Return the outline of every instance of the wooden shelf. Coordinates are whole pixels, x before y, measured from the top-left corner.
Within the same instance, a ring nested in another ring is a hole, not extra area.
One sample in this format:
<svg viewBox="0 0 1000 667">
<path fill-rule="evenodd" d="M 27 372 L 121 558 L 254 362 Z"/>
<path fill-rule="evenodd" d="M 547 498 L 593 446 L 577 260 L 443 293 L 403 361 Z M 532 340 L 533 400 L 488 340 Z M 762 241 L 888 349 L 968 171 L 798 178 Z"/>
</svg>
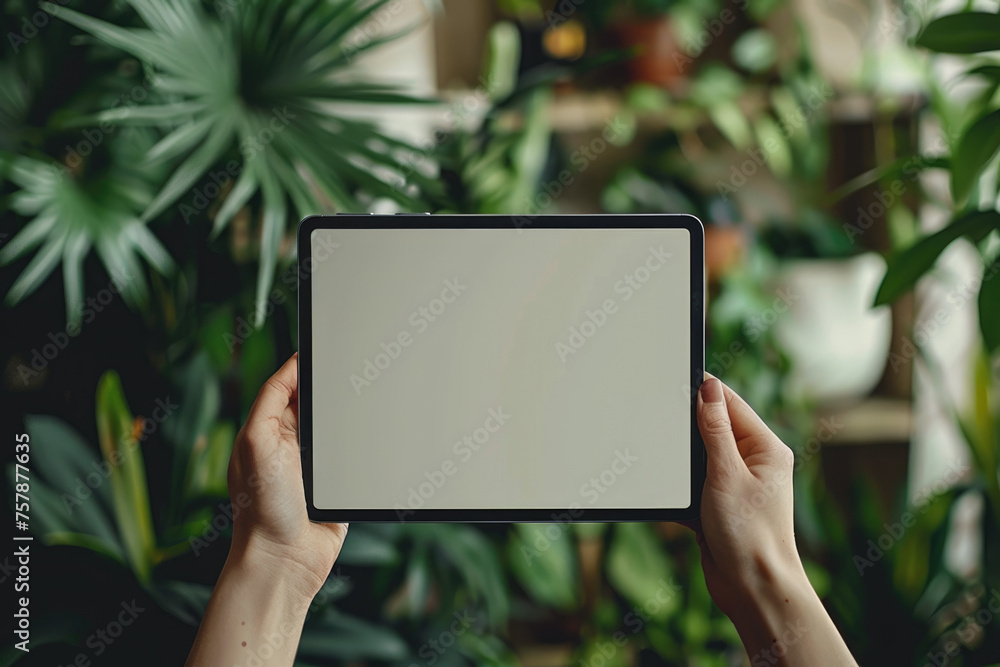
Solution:
<svg viewBox="0 0 1000 667">
<path fill-rule="evenodd" d="M 851 406 L 826 409 L 818 411 L 817 432 L 824 427 L 834 431 L 833 436 L 824 444 L 837 446 L 908 443 L 912 435 L 913 420 L 912 407 L 908 400 L 876 397 Z"/>
<path fill-rule="evenodd" d="M 554 96 L 550 119 L 553 130 L 560 133 L 578 133 L 601 131 L 612 118 L 628 109 L 621 91 L 608 89 L 565 93 Z M 843 123 L 869 122 L 877 117 L 914 113 L 923 103 L 921 99 L 910 97 L 877 100 L 867 95 L 851 94 L 832 98 L 824 107 L 824 112 L 832 122 Z M 670 128 L 689 129 L 708 122 L 707 114 L 701 109 L 679 102 L 659 111 L 634 111 L 637 120 L 642 127 L 653 130 L 664 130 Z M 761 88 L 749 88 L 737 102 L 746 115 L 754 115 L 769 106 L 767 90 Z"/>
</svg>

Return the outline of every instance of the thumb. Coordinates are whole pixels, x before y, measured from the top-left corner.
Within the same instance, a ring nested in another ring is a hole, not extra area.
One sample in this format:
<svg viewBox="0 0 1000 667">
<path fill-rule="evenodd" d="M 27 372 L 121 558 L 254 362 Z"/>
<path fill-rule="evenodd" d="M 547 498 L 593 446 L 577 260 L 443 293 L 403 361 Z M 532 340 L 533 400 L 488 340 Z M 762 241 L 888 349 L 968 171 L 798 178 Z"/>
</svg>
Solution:
<svg viewBox="0 0 1000 667">
<path fill-rule="evenodd" d="M 710 477 L 719 472 L 735 472 L 745 465 L 739 452 L 733 430 L 728 407 L 722 383 L 717 378 L 709 376 L 702 384 L 698 394 L 697 411 L 697 420 L 707 453 L 707 465 Z"/>
</svg>

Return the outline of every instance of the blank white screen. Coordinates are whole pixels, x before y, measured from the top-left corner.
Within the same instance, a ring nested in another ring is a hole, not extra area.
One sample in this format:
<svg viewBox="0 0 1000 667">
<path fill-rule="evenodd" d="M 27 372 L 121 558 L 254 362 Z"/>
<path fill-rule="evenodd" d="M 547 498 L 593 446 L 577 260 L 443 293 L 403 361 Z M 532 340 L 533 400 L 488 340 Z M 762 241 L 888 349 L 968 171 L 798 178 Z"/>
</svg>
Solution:
<svg viewBox="0 0 1000 667">
<path fill-rule="evenodd" d="M 690 292 L 689 233 L 682 229 L 467 229 L 317 230 L 312 232 L 313 445 L 314 505 L 321 509 L 449 509 L 678 508 L 690 505 Z"/>
</svg>

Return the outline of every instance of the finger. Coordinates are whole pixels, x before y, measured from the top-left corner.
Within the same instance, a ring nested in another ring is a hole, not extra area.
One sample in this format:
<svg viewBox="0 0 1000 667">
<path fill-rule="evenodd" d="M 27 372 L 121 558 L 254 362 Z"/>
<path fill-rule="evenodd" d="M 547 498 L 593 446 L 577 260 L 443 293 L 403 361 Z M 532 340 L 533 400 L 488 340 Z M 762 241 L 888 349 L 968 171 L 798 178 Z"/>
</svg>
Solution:
<svg viewBox="0 0 1000 667">
<path fill-rule="evenodd" d="M 706 448 L 709 475 L 736 472 L 746 467 L 738 449 L 722 384 L 717 378 L 709 377 L 703 383 L 698 393 L 697 414 L 698 425 Z"/>
<path fill-rule="evenodd" d="M 733 432 L 737 442 L 750 437 L 768 434 L 773 435 L 772 431 L 747 402 L 733 390 L 724 383 L 722 383 L 728 410 L 731 419 Z"/>
<path fill-rule="evenodd" d="M 281 416 L 297 394 L 297 379 L 298 375 L 297 360 L 297 352 L 281 366 L 275 374 L 271 376 L 261 389 L 252 407 L 247 422 L 251 422 L 281 417 Z"/>
</svg>

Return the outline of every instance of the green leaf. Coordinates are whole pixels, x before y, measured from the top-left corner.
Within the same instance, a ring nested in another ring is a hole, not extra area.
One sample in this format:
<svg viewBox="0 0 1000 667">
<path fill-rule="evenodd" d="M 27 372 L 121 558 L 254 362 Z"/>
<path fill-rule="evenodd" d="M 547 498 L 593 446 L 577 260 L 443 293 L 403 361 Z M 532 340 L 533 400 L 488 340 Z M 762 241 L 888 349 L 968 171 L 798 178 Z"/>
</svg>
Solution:
<svg viewBox="0 0 1000 667">
<path fill-rule="evenodd" d="M 179 369 L 172 383 L 180 393 L 177 411 L 163 424 L 163 434 L 173 447 L 173 463 L 171 496 L 174 501 L 172 509 L 177 511 L 182 501 L 189 501 L 201 494 L 218 490 L 208 480 L 217 479 L 218 472 L 214 467 L 210 472 L 201 469 L 207 462 L 204 457 L 221 456 L 221 452 L 212 451 L 214 447 L 231 448 L 232 442 L 227 443 L 210 440 L 210 432 L 218 438 L 224 438 L 226 434 L 213 432 L 221 403 L 221 392 L 218 379 L 213 371 L 208 352 L 202 351 L 197 354 L 183 367 Z M 204 488 L 207 483 L 212 488 Z"/>
<path fill-rule="evenodd" d="M 286 199 L 273 172 L 265 168 L 261 168 L 257 170 L 260 178 L 263 200 L 263 208 L 261 225 L 260 262 L 258 276 L 254 326 L 258 328 L 262 327 L 266 319 L 268 302 L 271 297 L 271 289 L 276 269 L 287 216 Z"/>
<path fill-rule="evenodd" d="M 1000 272 L 1000 258 L 993 261 L 985 270 L 979 293 L 978 302 L 980 325 L 987 353 L 994 354 L 1000 347 L 1000 280 L 998 276 Z"/>
<path fill-rule="evenodd" d="M 172 580 L 155 585 L 148 590 L 160 607 L 190 626 L 197 627 L 203 616 L 213 589 L 203 584 L 176 580 Z"/>
<path fill-rule="evenodd" d="M 459 572 L 472 600 L 485 602 L 491 628 L 501 628 L 505 626 L 510 611 L 504 575 L 500 561 L 490 541 L 474 526 L 443 524 L 430 527 L 407 524 L 406 529 L 428 539 L 434 554 L 430 561 L 449 563 Z"/>
<path fill-rule="evenodd" d="M 663 546 L 653 533 L 651 525 L 646 523 L 622 523 L 617 525 L 607 558 L 607 573 L 609 582 L 627 600 L 645 610 L 648 615 L 657 620 L 666 620 L 679 608 L 680 600 L 670 580 L 673 568 Z"/>
<path fill-rule="evenodd" d="M 1000 50 L 1000 15 L 995 13 L 975 12 L 967 12 L 940 17 L 930 22 L 916 41 L 917 46 L 944 53 L 967 54 Z"/>
<path fill-rule="evenodd" d="M 56 215 L 39 215 L 24 227 L 0 249 L 0 266 L 6 265 L 18 259 L 24 254 L 42 243 L 56 226 L 58 220 Z"/>
<path fill-rule="evenodd" d="M 76 431 L 55 417 L 28 415 L 24 420 L 35 454 L 31 462 L 39 476 L 49 485 L 34 495 L 36 504 L 33 509 L 39 510 L 43 503 L 46 509 L 44 523 L 49 532 L 70 531 L 86 533 L 113 545 L 121 558 L 120 548 L 111 517 L 111 492 L 107 482 L 109 469 L 104 465 L 99 453 L 89 446 Z"/>
<path fill-rule="evenodd" d="M 242 413 L 245 419 L 257 395 L 258 388 L 262 386 L 273 373 L 278 365 L 275 356 L 274 328 L 271 321 L 264 321 L 260 328 L 252 330 L 251 334 L 243 340 L 239 362 L 242 390 Z"/>
<path fill-rule="evenodd" d="M 753 139 L 752 130 L 746 116 L 735 101 L 722 101 L 708 107 L 708 115 L 719 130 L 733 145 L 738 150 L 745 150 L 750 147 Z"/>
<path fill-rule="evenodd" d="M 124 543 L 129 562 L 137 578 L 144 583 L 149 583 L 156 545 L 141 446 L 135 432 L 135 421 L 127 405 L 118 375 L 113 371 L 107 371 L 100 379 L 97 391 L 97 422 L 100 444 L 105 460 L 111 467 L 110 479 L 115 512 L 119 533 Z"/>
<path fill-rule="evenodd" d="M 84 308 L 84 291 L 82 263 L 91 246 L 91 240 L 84 231 L 79 229 L 71 232 L 64 248 L 63 255 L 63 269 L 64 287 L 66 294 L 66 302 L 67 322 L 78 327 L 82 324 Z"/>
<path fill-rule="evenodd" d="M 515 25 L 508 21 L 502 21 L 495 24 L 490 30 L 488 36 L 486 60 L 484 67 L 484 78 L 489 89 L 487 93 L 491 99 L 498 100 L 506 98 L 516 88 L 517 70 L 521 55 L 520 33 Z"/>
<path fill-rule="evenodd" d="M 244 169 L 238 177 L 233 187 L 227 195 L 219 209 L 213 222 L 212 238 L 216 238 L 231 219 L 249 200 L 259 185 L 252 169 Z"/>
<path fill-rule="evenodd" d="M 227 476 L 228 466 L 237 430 L 230 422 L 220 422 L 212 427 L 207 436 L 202 435 L 195 441 L 189 462 L 184 493 L 184 499 L 191 500 L 206 497 L 228 497 Z"/>
<path fill-rule="evenodd" d="M 393 542 L 374 531 L 367 525 L 359 524 L 350 528 L 350 539 L 345 541 L 337 563 L 347 565 L 390 565 L 398 562 L 400 555 Z"/>
<path fill-rule="evenodd" d="M 140 29 L 117 26 L 47 2 L 44 9 L 107 43 L 137 57 L 155 76 L 148 102 L 75 117 L 74 124 L 109 122 L 155 129 L 162 139 L 147 148 L 143 164 L 170 162 L 171 174 L 143 208 L 142 220 L 150 220 L 176 205 L 213 168 L 242 173 L 213 224 L 213 236 L 218 234 L 235 212 L 261 194 L 263 229 L 256 307 L 265 306 L 277 261 L 277 246 L 289 223 L 288 201 L 293 203 L 299 218 L 332 208 L 361 211 L 373 197 L 387 196 L 396 200 L 405 211 L 426 208 L 414 197 L 418 187 L 439 187 L 437 180 L 410 178 L 413 188 L 393 189 L 373 174 L 407 173 L 399 155 L 420 153 L 419 149 L 386 136 L 373 120 L 352 120 L 342 107 L 351 103 L 392 105 L 439 102 L 409 94 L 402 88 L 358 79 L 353 56 L 399 37 L 407 30 L 386 32 L 357 49 L 352 42 L 359 28 L 381 19 L 376 13 L 391 0 L 357 3 L 352 0 L 280 0 L 240 3 L 239 10 L 210 15 L 197 0 L 179 0 L 166 4 L 144 0 L 127 0 L 145 25 Z M 143 283 L 135 282 L 129 300 L 134 303 L 144 296 Z M 114 255 L 113 247 L 97 244 L 111 258 L 124 264 L 130 257 Z M 372 156 L 372 143 L 392 147 L 379 156 Z"/>
<path fill-rule="evenodd" d="M 120 546 L 116 543 L 110 543 L 100 538 L 87 534 L 67 531 L 63 532 L 55 532 L 47 534 L 43 541 L 48 545 L 56 546 L 58 545 L 84 548 L 109 558 L 124 565 L 125 563 Z"/>
<path fill-rule="evenodd" d="M 1000 83 L 1000 65 L 980 65 L 966 72 L 966 75 L 977 75 L 982 76 L 995 82 Z"/>
<path fill-rule="evenodd" d="M 67 321 L 81 326 L 84 288 L 83 267 L 87 253 L 94 247 L 110 275 L 121 289 L 122 298 L 132 307 L 144 305 L 148 289 L 138 258 L 143 258 L 162 274 L 173 271 L 174 263 L 160 242 L 143 226 L 137 215 L 151 194 L 146 166 L 138 166 L 127 150 L 141 153 L 151 141 L 146 130 L 130 129 L 120 142 L 109 144 L 111 163 L 80 183 L 71 172 L 56 163 L 19 156 L 13 161 L 9 179 L 21 189 L 13 194 L 11 208 L 21 215 L 34 216 L 0 252 L 0 265 L 9 262 L 38 246 L 42 247 L 12 286 L 7 296 L 7 304 L 14 305 L 30 295 L 52 272 L 61 259 L 66 297 Z"/>
<path fill-rule="evenodd" d="M 208 135 L 176 170 L 144 212 L 143 219 L 150 220 L 163 212 L 166 208 L 191 189 L 197 181 L 223 154 L 233 134 L 231 127 L 215 127 Z"/>
<path fill-rule="evenodd" d="M 982 171 L 1000 148 L 1000 108 L 973 123 L 963 134 L 959 140 L 952 162 L 952 197 L 958 205 L 964 203 L 975 185 Z"/>
<path fill-rule="evenodd" d="M 886 182 L 896 180 L 915 180 L 925 169 L 947 169 L 950 165 L 950 159 L 941 157 L 927 157 L 919 155 L 913 155 L 900 158 L 888 164 L 877 167 L 863 173 L 837 188 L 826 199 L 826 204 L 830 205 L 859 190 L 880 181 Z"/>
<path fill-rule="evenodd" d="M 407 605 L 412 615 L 416 617 L 423 615 L 430 590 L 430 569 L 427 556 L 427 550 L 424 544 L 420 543 L 416 547 L 408 565 L 405 585 Z"/>
<path fill-rule="evenodd" d="M 65 242 L 68 234 L 64 228 L 55 234 L 49 236 L 45 244 L 11 286 L 5 298 L 6 305 L 14 306 L 37 289 L 52 272 L 61 260 Z"/>
<path fill-rule="evenodd" d="M 956 219 L 944 229 L 922 239 L 908 248 L 895 254 L 889 259 L 886 274 L 879 288 L 875 301 L 875 306 L 891 303 L 911 289 L 918 279 L 930 270 L 942 252 L 954 241 L 960 237 L 965 236 L 975 242 L 982 240 L 991 230 L 1000 227 L 1000 213 L 993 211 L 973 211 Z"/>
<path fill-rule="evenodd" d="M 387 628 L 328 608 L 325 612 L 314 621 L 305 623 L 298 649 L 298 657 L 317 659 L 327 661 L 335 658 L 345 662 L 368 660 L 389 661 L 401 661 L 409 655 L 409 647 L 397 634 Z"/>
<path fill-rule="evenodd" d="M 509 542 L 508 553 L 511 568 L 515 577 L 530 595 L 538 602 L 560 609 L 571 609 L 577 602 L 577 567 L 573 547 L 574 541 L 569 533 L 568 526 L 561 524 L 515 524 L 515 533 Z"/>
</svg>

